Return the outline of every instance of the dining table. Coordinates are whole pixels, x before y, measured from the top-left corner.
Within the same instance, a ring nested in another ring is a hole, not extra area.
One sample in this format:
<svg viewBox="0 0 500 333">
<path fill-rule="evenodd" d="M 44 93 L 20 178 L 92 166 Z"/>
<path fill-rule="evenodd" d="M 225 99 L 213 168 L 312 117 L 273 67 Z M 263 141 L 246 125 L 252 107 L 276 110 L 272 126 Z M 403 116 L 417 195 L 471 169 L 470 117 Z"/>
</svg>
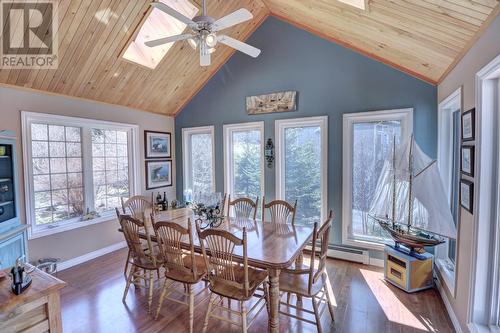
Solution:
<svg viewBox="0 0 500 333">
<path fill-rule="evenodd" d="M 313 225 L 297 225 L 277 223 L 273 223 L 256 219 L 224 216 L 216 224 L 207 227 L 226 230 L 238 237 L 242 237 L 244 227 L 247 233 L 247 255 L 248 265 L 257 268 L 267 270 L 269 275 L 269 332 L 279 332 L 279 305 L 280 301 L 279 282 L 280 271 L 291 266 L 297 259 L 301 260 L 303 250 L 313 237 Z M 198 216 L 189 208 L 179 208 L 154 213 L 154 223 L 165 221 L 174 222 L 186 228 L 188 223 L 192 223 L 192 234 L 195 251 L 201 254 L 201 247 L 194 222 L 204 226 L 208 224 L 202 217 Z M 145 215 L 145 230 L 140 232 L 140 237 L 152 242 L 157 241 L 150 218 Z M 243 260 L 242 247 L 235 247 L 234 260 Z M 189 240 L 187 234 L 181 241 L 181 246 L 189 250 Z"/>
</svg>

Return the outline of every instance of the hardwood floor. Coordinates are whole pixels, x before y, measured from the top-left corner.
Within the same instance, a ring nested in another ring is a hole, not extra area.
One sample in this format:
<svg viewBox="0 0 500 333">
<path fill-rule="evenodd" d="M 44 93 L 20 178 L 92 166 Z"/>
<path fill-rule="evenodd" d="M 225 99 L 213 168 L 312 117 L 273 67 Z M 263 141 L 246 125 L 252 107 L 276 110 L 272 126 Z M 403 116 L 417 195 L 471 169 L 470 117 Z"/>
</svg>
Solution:
<svg viewBox="0 0 500 333">
<path fill-rule="evenodd" d="M 125 284 L 123 268 L 127 252 L 123 249 L 61 272 L 57 275 L 69 285 L 63 289 L 61 295 L 63 327 L 64 332 L 120 332 L 188 332 L 188 308 L 173 302 L 165 301 L 157 321 L 147 314 L 147 294 L 144 287 L 137 291 L 131 286 L 125 305 L 121 301 Z M 453 328 L 437 290 L 430 290 L 409 295 L 383 281 L 383 271 L 379 268 L 337 260 L 329 259 L 327 263 L 328 276 L 332 285 L 335 298 L 335 322 L 332 323 L 326 310 L 322 317 L 323 332 L 360 332 L 365 333 L 388 332 L 454 332 Z M 307 323 L 303 323 L 285 316 L 280 316 L 281 332 L 316 332 L 315 327 Z M 249 332 L 267 332 L 267 312 L 262 310 L 254 324 L 250 327 Z M 238 327 L 212 320 L 209 325 L 209 332 L 239 332 Z M 199 305 L 195 311 L 194 332 L 201 332 L 206 309 L 206 305 Z M 157 305 L 160 290 L 158 286 L 155 291 L 153 307 Z M 306 301 L 307 308 L 312 305 Z M 205 298 L 204 292 L 199 299 Z"/>
</svg>

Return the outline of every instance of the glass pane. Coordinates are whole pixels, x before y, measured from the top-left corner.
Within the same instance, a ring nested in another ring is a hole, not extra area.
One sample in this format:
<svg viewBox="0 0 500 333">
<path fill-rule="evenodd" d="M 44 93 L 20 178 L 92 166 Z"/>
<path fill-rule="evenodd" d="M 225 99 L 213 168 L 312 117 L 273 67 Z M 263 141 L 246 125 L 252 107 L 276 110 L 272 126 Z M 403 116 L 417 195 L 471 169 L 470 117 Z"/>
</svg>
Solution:
<svg viewBox="0 0 500 333">
<path fill-rule="evenodd" d="M 65 131 L 64 126 L 49 125 L 49 141 L 64 141 L 65 139 Z"/>
<path fill-rule="evenodd" d="M 67 175 L 65 174 L 53 174 L 55 175 L 51 175 L 51 188 L 54 189 L 65 189 L 68 187 L 67 184 Z"/>
<path fill-rule="evenodd" d="M 67 160 L 67 164 L 68 172 L 81 172 L 82 170 L 82 159 L 80 158 L 68 158 Z"/>
<path fill-rule="evenodd" d="M 70 157 L 80 157 L 82 156 L 81 149 L 81 143 L 68 143 L 66 144 L 66 148 L 67 156 Z"/>
<path fill-rule="evenodd" d="M 191 183 L 193 193 L 205 193 L 212 192 L 212 135 L 208 133 L 206 134 L 195 134 L 191 135 L 191 177 L 192 185 Z"/>
<path fill-rule="evenodd" d="M 291 203 L 297 200 L 297 206 L 296 221 L 300 223 L 308 224 L 320 221 L 321 214 L 321 131 L 320 126 L 308 127 L 285 128 L 285 200 Z"/>
<path fill-rule="evenodd" d="M 66 127 L 66 141 L 71 142 L 81 142 L 81 129 L 76 127 Z"/>
<path fill-rule="evenodd" d="M 32 162 L 33 168 L 33 173 L 34 175 L 41 174 L 47 174 L 50 172 L 49 169 L 49 159 L 47 158 L 33 158 Z"/>
<path fill-rule="evenodd" d="M 120 205 L 119 196 L 128 196 L 129 192 L 128 171 L 128 139 L 127 132 L 110 130 L 93 129 L 91 134 L 92 138 L 93 178 L 94 194 L 95 210 L 101 212 L 114 209 Z"/>
<path fill-rule="evenodd" d="M 35 195 L 35 208 L 38 209 L 36 208 L 50 207 L 51 205 L 51 195 L 50 191 L 45 191 L 47 192 L 36 192 Z"/>
<path fill-rule="evenodd" d="M 65 157 L 66 155 L 65 147 L 65 143 L 63 142 L 50 142 L 49 146 L 50 150 L 50 157 Z"/>
<path fill-rule="evenodd" d="M 66 159 L 64 158 L 51 158 L 50 161 L 50 172 L 53 173 L 65 173 L 66 171 Z"/>
<path fill-rule="evenodd" d="M 349 232 L 357 238 L 364 238 L 371 241 L 383 241 L 387 237 L 378 224 L 372 219 L 368 215 L 379 177 L 386 159 L 392 152 L 394 141 L 399 144 L 401 137 L 401 121 L 384 121 L 382 122 L 367 122 L 354 124 L 352 136 L 353 141 L 352 172 L 352 221 Z"/>
<path fill-rule="evenodd" d="M 34 190 L 35 192 L 42 191 L 46 191 L 50 190 L 50 176 L 48 175 L 36 175 L 32 178 L 34 178 Z"/>
<path fill-rule="evenodd" d="M 31 132 L 32 140 L 38 140 L 47 141 L 48 139 L 48 129 L 47 125 L 43 124 L 32 124 L 31 127 Z"/>
<path fill-rule="evenodd" d="M 68 178 L 68 187 L 71 188 L 82 186 L 82 174 L 80 173 L 69 173 L 67 174 Z"/>
<path fill-rule="evenodd" d="M 261 136 L 259 130 L 253 130 L 249 131 L 243 131 L 233 132 L 232 142 L 233 146 L 231 147 L 233 154 L 232 169 L 233 167 L 233 194 L 235 198 L 240 197 L 248 197 L 254 200 L 257 196 L 261 196 L 260 180 L 262 176 L 260 164 L 261 156 Z"/>
<path fill-rule="evenodd" d="M 33 141 L 32 144 L 32 157 L 36 158 L 37 157 L 46 157 L 50 156 L 48 154 L 49 151 L 47 142 L 39 141 Z"/>
</svg>

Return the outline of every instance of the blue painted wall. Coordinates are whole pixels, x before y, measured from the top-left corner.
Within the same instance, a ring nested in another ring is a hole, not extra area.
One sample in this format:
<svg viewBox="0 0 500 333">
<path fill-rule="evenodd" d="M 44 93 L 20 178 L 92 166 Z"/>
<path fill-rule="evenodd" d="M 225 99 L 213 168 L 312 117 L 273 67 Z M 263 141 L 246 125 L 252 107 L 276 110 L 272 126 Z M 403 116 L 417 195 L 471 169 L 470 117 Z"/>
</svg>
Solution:
<svg viewBox="0 0 500 333">
<path fill-rule="evenodd" d="M 180 199 L 183 191 L 181 129 L 185 127 L 215 125 L 216 182 L 217 191 L 224 192 L 223 163 L 223 124 L 259 121 L 265 121 L 265 138 L 274 138 L 274 121 L 278 119 L 325 115 L 329 115 L 328 162 L 328 207 L 334 209 L 337 217 L 334 223 L 332 239 L 337 243 L 341 243 L 342 161 L 342 114 L 347 113 L 410 107 L 414 108 L 414 133 L 417 141 L 424 151 L 432 157 L 437 156 L 437 88 L 383 64 L 299 29 L 270 16 L 249 39 L 248 43 L 262 49 L 261 54 L 256 60 L 237 52 L 220 70 L 175 119 L 176 139 L 177 194 Z M 245 96 L 277 91 L 294 90 L 299 92 L 297 112 L 252 116 L 246 115 Z M 266 167 L 266 198 L 275 198 L 275 170 Z"/>
</svg>

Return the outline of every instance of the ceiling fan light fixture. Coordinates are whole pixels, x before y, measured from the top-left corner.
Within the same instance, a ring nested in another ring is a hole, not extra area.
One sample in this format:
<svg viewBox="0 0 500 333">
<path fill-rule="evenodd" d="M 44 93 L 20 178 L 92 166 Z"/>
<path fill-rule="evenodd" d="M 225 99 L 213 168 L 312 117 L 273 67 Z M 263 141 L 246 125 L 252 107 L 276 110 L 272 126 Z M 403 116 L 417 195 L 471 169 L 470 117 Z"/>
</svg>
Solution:
<svg viewBox="0 0 500 333">
<path fill-rule="evenodd" d="M 210 33 L 205 36 L 205 41 L 206 45 L 210 48 L 214 48 L 216 46 L 217 42 L 217 37 L 214 33 Z"/>
<path fill-rule="evenodd" d="M 196 38 L 191 38 L 187 40 L 190 46 L 195 50 L 197 49 L 199 42 L 198 44 L 198 39 Z"/>
</svg>

